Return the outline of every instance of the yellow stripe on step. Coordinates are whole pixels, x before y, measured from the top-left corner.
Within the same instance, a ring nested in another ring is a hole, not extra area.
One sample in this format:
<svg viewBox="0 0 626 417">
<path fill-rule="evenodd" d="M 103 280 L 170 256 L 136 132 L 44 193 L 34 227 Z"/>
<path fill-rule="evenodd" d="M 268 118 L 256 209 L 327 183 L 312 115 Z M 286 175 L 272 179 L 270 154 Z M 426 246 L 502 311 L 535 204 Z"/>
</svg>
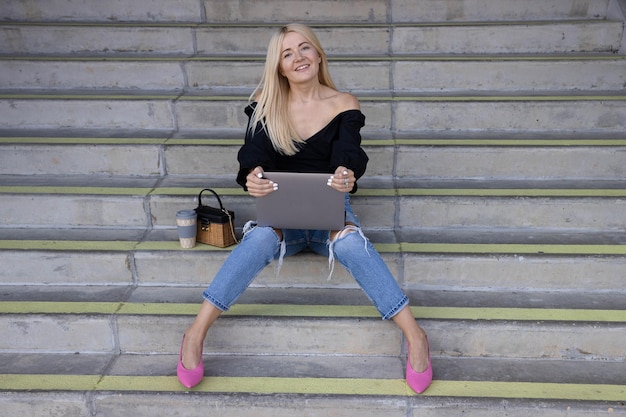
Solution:
<svg viewBox="0 0 626 417">
<path fill-rule="evenodd" d="M 384 146 L 427 146 L 476 147 L 503 146 L 526 147 L 593 147 L 626 146 L 626 139 L 480 139 L 470 138 L 462 139 L 458 138 L 452 139 L 370 139 L 364 138 L 362 144 L 367 147 Z M 239 146 L 243 145 L 243 139 L 171 138 L 122 138 L 78 137 L 0 137 L 0 144 L 23 145 L 33 144 L 52 145 L 157 145 L 232 146 Z"/>
<path fill-rule="evenodd" d="M 626 310 L 563 309 L 521 308 L 441 307 L 411 307 L 414 316 L 420 319 L 473 320 L 542 321 L 626 323 Z M 118 302 L 65 302 L 43 301 L 0 301 L 0 314 L 107 314 L 130 315 L 196 315 L 199 307 L 198 303 L 140 303 Z M 381 318 L 373 306 L 329 305 L 262 304 L 236 304 L 224 316 L 237 317 L 253 316 L 258 317 L 351 318 Z"/>
<path fill-rule="evenodd" d="M 586 255 L 590 256 L 601 255 L 611 256 L 615 255 L 626 256 L 626 245 L 619 244 L 611 245 L 520 244 L 466 244 L 444 243 L 422 243 L 403 242 L 390 244 L 380 243 L 373 244 L 380 253 L 463 254 L 506 254 L 529 255 L 533 254 L 542 255 Z M 190 249 L 182 249 L 178 241 L 147 241 L 143 242 L 127 241 L 85 241 L 63 240 L 0 240 L 0 250 L 61 251 L 179 251 L 203 252 L 210 251 L 231 251 L 235 246 L 223 248 L 202 244 Z"/>
<path fill-rule="evenodd" d="M 244 377 L 207 377 L 200 384 L 188 391 L 211 393 L 235 393 L 320 395 L 337 396 L 342 395 L 365 396 L 417 396 L 402 379 L 302 378 Z M 435 380 L 422 396 L 437 397 L 453 397 L 565 400 L 602 401 L 623 401 L 626 397 L 626 385 L 592 384 L 573 384 L 518 382 L 466 381 L 449 381 Z M 0 374 L 0 390 L 9 391 L 107 391 L 160 392 L 180 392 L 187 391 L 174 376 L 107 376 L 101 377 L 97 375 L 38 375 Z"/>
<path fill-rule="evenodd" d="M 545 188 L 440 188 L 361 188 L 358 197 L 475 197 L 511 197 L 580 198 L 613 198 L 626 197 L 626 189 L 610 188 L 555 189 Z M 81 186 L 9 185 L 0 187 L 0 194 L 43 194 L 110 195 L 133 195 L 137 196 L 156 195 L 197 195 L 200 187 L 160 187 L 156 188 L 140 187 L 103 187 Z M 235 187 L 214 187 L 213 189 L 221 195 L 234 196 L 249 196 L 243 189 Z"/>
</svg>

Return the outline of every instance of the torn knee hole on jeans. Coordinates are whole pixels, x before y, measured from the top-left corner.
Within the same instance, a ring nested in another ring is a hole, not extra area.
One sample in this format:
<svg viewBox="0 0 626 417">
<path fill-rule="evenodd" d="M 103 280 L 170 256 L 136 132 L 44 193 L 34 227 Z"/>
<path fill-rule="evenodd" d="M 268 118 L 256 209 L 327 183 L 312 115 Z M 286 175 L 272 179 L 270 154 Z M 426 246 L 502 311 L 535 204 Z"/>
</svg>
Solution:
<svg viewBox="0 0 626 417">
<path fill-rule="evenodd" d="M 284 239 L 282 229 L 272 229 L 275 234 L 277 239 L 279 242 L 279 256 L 277 265 L 276 270 L 276 277 L 278 277 L 281 268 L 283 264 L 283 262 L 286 252 L 286 243 Z M 243 228 L 243 232 L 244 236 L 258 226 L 257 221 L 251 220 L 245 223 Z"/>
<path fill-rule="evenodd" d="M 359 234 L 362 238 L 364 242 L 364 248 L 367 253 L 368 251 L 367 244 L 367 240 L 360 227 L 352 224 L 347 224 L 343 229 L 338 232 L 335 236 L 329 243 L 329 266 L 330 272 L 327 280 L 330 281 L 332 277 L 334 270 L 335 259 L 334 254 L 334 246 L 337 241 L 346 236 L 350 234 L 355 232 Z"/>
<path fill-rule="evenodd" d="M 278 263 L 276 267 L 276 272 L 275 276 L 278 277 L 283 264 L 283 261 L 286 254 L 286 242 L 285 240 L 281 229 L 274 229 L 274 231 L 279 239 L 280 249 L 278 261 Z"/>
<path fill-rule="evenodd" d="M 344 237 L 350 233 L 359 231 L 359 229 L 357 226 L 349 224 L 350 225 L 347 225 L 336 233 L 333 239 L 331 239 L 331 243 L 333 243 L 339 239 L 343 237 Z"/>
</svg>

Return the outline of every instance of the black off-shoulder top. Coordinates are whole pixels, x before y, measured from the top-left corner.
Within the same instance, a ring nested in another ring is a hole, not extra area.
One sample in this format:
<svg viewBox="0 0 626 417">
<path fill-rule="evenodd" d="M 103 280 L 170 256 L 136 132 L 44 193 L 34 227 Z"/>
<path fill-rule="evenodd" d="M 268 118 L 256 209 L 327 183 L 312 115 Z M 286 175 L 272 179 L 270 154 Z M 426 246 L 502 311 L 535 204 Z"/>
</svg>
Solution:
<svg viewBox="0 0 626 417">
<path fill-rule="evenodd" d="M 360 178 L 365 172 L 369 158 L 361 147 L 360 129 L 364 126 L 365 116 L 358 110 L 354 109 L 341 112 L 324 127 L 299 146 L 299 151 L 294 155 L 290 156 L 282 155 L 274 149 L 266 132 L 261 126 L 257 126 L 254 132 L 246 130 L 245 142 L 237 154 L 240 167 L 237 177 L 237 182 L 246 190 L 246 175 L 255 167 L 260 166 L 266 171 L 303 172 L 312 173 L 334 173 L 337 167 L 343 166 L 354 171 L 356 179 Z M 251 117 L 256 103 L 252 103 L 245 110 L 251 124 Z M 351 194 L 357 191 L 356 182 Z"/>
</svg>

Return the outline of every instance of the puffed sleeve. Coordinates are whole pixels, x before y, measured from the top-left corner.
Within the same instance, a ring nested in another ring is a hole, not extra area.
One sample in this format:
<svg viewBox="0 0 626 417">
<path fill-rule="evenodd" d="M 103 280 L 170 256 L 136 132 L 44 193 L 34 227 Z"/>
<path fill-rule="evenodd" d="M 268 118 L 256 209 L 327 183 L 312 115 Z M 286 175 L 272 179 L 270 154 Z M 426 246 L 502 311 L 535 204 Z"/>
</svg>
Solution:
<svg viewBox="0 0 626 417">
<path fill-rule="evenodd" d="M 333 141 L 331 157 L 331 168 L 334 172 L 338 166 L 344 166 L 354 171 L 356 179 L 362 177 L 365 172 L 369 158 L 361 146 L 361 140 L 360 129 L 364 126 L 365 116 L 358 110 L 349 110 L 343 114 L 341 119 L 337 138 Z M 352 193 L 357 190 L 356 183 Z"/>
<path fill-rule="evenodd" d="M 248 117 L 248 125 L 246 129 L 245 140 L 244 144 L 240 149 L 238 153 L 238 161 L 240 166 L 237 177 L 237 183 L 243 187 L 247 192 L 246 182 L 246 178 L 249 172 L 260 165 L 266 171 L 275 170 L 277 154 L 272 145 L 270 140 L 262 126 L 257 126 L 253 133 L 250 129 L 254 108 L 257 103 L 253 103 L 245 108 L 245 112 Z"/>
</svg>

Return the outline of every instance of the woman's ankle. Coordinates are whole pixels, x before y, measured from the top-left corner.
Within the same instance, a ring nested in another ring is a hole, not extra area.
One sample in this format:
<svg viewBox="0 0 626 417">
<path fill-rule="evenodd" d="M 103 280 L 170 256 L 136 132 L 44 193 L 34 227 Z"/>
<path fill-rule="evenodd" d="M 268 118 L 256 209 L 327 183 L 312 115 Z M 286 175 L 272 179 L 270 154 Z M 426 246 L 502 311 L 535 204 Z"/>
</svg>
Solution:
<svg viewBox="0 0 626 417">
<path fill-rule="evenodd" d="M 428 356 L 429 352 L 428 341 L 425 333 L 423 331 L 422 333 L 408 342 L 408 354 L 411 359 L 411 363 L 413 370 L 419 373 L 424 372 L 428 367 Z"/>
<path fill-rule="evenodd" d="M 182 352 L 182 358 L 183 366 L 187 369 L 194 369 L 199 363 L 201 359 L 203 347 L 204 338 L 200 337 L 195 333 L 189 329 L 184 333 Z"/>
</svg>

